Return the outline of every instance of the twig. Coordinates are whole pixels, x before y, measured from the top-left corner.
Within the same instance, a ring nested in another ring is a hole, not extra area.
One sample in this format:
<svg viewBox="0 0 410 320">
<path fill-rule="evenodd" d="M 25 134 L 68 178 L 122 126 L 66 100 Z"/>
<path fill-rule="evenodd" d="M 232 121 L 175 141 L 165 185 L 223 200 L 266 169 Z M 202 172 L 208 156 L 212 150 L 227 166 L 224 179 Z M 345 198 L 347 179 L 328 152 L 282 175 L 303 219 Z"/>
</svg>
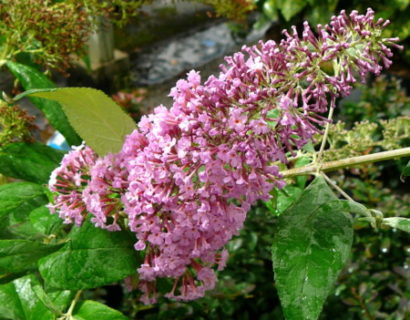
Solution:
<svg viewBox="0 0 410 320">
<path fill-rule="evenodd" d="M 322 138 L 321 145 L 319 151 L 317 155 L 316 162 L 320 164 L 321 164 L 323 154 L 324 150 L 326 144 L 330 126 L 331 121 L 333 116 L 334 108 L 335 107 L 330 107 L 328 117 L 328 121 L 326 125 L 324 134 Z"/>
<path fill-rule="evenodd" d="M 82 294 L 82 290 L 78 290 L 76 294 L 70 305 L 70 306 L 67 312 L 61 316 L 58 320 L 71 320 L 73 319 L 72 314 L 74 310 L 75 306 L 80 298 L 81 294 Z"/>
<path fill-rule="evenodd" d="M 336 190 L 344 197 L 348 200 L 354 202 L 354 200 L 346 193 L 334 182 L 323 172 L 321 172 L 321 174 L 330 185 Z"/>
<path fill-rule="evenodd" d="M 288 170 L 280 171 L 281 175 L 285 177 L 291 177 L 303 175 L 315 174 L 319 171 L 324 172 L 334 171 L 339 169 L 351 167 L 357 165 L 370 163 L 404 157 L 410 157 L 410 147 L 405 148 L 395 149 L 395 150 L 380 152 L 368 155 L 360 156 L 322 163 L 321 166 L 315 163 L 305 166 Z"/>
</svg>

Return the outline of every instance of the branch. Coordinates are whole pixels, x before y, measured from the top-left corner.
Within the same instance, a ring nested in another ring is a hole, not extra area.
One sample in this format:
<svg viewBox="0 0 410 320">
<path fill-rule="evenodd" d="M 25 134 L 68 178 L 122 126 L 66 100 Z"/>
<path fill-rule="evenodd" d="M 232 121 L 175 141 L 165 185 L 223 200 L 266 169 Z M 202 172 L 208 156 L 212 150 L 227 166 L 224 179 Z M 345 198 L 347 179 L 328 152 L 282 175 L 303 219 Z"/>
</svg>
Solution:
<svg viewBox="0 0 410 320">
<path fill-rule="evenodd" d="M 350 201 L 355 202 L 354 199 L 353 199 L 346 193 L 334 182 L 323 172 L 321 174 L 330 185 L 342 195 L 346 199 Z"/>
<path fill-rule="evenodd" d="M 316 174 L 318 170 L 323 172 L 334 171 L 339 169 L 346 168 L 362 164 L 372 163 L 375 162 L 410 156 L 410 147 L 405 148 L 397 149 L 394 150 L 375 153 L 367 155 L 326 162 L 319 165 L 317 164 L 313 164 L 298 168 L 294 168 L 289 170 L 285 170 L 280 172 L 283 177 L 292 177 L 296 176 L 312 174 Z"/>
<path fill-rule="evenodd" d="M 326 124 L 325 132 L 324 133 L 318 154 L 315 162 L 320 163 L 322 162 L 322 159 L 324 150 L 327 140 L 329 132 L 330 126 L 330 124 L 332 120 L 334 108 L 335 107 L 331 106 L 329 112 L 328 117 L 328 121 Z"/>
</svg>

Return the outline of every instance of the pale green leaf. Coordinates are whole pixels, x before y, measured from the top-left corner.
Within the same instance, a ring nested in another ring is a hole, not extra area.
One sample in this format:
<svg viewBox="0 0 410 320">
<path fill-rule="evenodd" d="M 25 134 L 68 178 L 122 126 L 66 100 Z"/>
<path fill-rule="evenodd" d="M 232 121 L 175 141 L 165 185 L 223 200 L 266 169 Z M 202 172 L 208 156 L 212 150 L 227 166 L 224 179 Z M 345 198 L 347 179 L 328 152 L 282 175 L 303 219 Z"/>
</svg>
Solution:
<svg viewBox="0 0 410 320">
<path fill-rule="evenodd" d="M 399 217 L 392 217 L 390 218 L 384 218 L 382 224 L 386 225 L 392 228 L 394 228 L 410 233 L 410 219 Z"/>
<path fill-rule="evenodd" d="M 75 320 L 96 320 L 94 319 L 103 320 L 128 320 L 128 318 L 120 312 L 107 306 L 96 301 L 86 300 L 79 304 L 75 310 L 73 315 Z"/>
<path fill-rule="evenodd" d="M 89 88 L 61 88 L 42 92 L 37 91 L 30 94 L 32 96 L 44 98 L 57 101 L 61 104 L 71 124 L 88 145 L 101 156 L 111 153 L 115 153 L 120 151 L 124 141 L 125 136 L 131 133 L 136 127 L 135 123 L 117 104 L 101 91 Z"/>
</svg>

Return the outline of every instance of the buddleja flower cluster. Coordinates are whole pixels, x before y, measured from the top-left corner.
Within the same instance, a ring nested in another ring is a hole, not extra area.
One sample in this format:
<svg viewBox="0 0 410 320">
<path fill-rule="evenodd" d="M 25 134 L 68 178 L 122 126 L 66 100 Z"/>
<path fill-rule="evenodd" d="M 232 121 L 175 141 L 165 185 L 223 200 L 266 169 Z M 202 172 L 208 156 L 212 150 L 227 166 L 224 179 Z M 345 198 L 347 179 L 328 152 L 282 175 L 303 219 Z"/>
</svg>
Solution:
<svg viewBox="0 0 410 320">
<path fill-rule="evenodd" d="M 318 35 L 314 34 L 306 22 L 300 36 L 294 27 L 292 33 L 284 32 L 285 38 L 278 44 L 273 41 L 262 42 L 252 47 L 247 47 L 227 58 L 218 77 L 211 76 L 202 85 L 199 73 L 194 71 L 188 72 L 187 79 L 178 81 L 170 94 L 174 101 L 171 108 L 158 106 L 151 115 L 142 117 L 137 129 L 126 138 L 121 152 L 100 158 L 87 146 L 80 146 L 66 155 L 60 167 L 54 171 L 49 188 L 56 193 L 55 202 L 49 207 L 67 222 L 75 222 L 79 226 L 88 214 L 95 226 L 112 231 L 129 228 L 136 236 L 135 250 L 145 251 L 145 260 L 139 268 L 139 287 L 144 293 L 141 301 L 152 304 L 157 297 L 155 282 L 158 277 L 174 278 L 174 286 L 166 296 L 182 300 L 196 299 L 215 286 L 216 278 L 214 269 L 223 270 L 228 254 L 222 247 L 241 229 L 250 206 L 260 199 L 267 200 L 272 187 L 282 187 L 284 183 L 274 162 L 286 163 L 288 155 L 305 145 L 327 120 L 322 116 L 330 107 L 334 107 L 336 98 L 348 94 L 357 75 L 363 79 L 368 72 L 379 74 L 382 68 L 378 61 L 388 68 L 392 54 L 387 45 L 396 46 L 397 39 L 382 39 L 381 30 L 389 23 L 380 19 L 376 21 L 370 8 L 364 16 L 354 11 L 349 15 L 342 11 L 339 16 L 333 17 L 329 25 L 317 27 Z M 322 66 L 329 61 L 331 65 L 330 71 Z"/>
</svg>

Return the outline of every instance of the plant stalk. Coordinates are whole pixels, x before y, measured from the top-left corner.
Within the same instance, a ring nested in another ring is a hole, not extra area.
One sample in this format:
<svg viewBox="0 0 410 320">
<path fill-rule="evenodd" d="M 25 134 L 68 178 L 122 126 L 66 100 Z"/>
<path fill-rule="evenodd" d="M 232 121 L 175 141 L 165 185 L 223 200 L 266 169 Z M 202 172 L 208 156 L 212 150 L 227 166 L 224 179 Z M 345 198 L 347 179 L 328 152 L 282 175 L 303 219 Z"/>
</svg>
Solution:
<svg viewBox="0 0 410 320">
<path fill-rule="evenodd" d="M 322 172 L 321 174 L 330 185 L 336 190 L 346 199 L 350 201 L 355 202 L 354 199 L 353 199 L 346 193 L 334 182 L 324 173 Z"/>
<path fill-rule="evenodd" d="M 57 319 L 58 320 L 72 320 L 74 319 L 72 314 L 76 305 L 79 300 L 82 293 L 82 290 L 78 290 L 76 294 L 70 305 L 70 306 L 67 312 Z"/>
<path fill-rule="evenodd" d="M 397 149 L 394 150 L 375 153 L 367 155 L 354 157 L 338 160 L 333 161 L 325 162 L 321 164 L 311 164 L 303 167 L 286 170 L 280 172 L 283 177 L 292 177 L 296 176 L 313 174 L 317 174 L 318 170 L 324 172 L 334 171 L 339 169 L 346 168 L 358 165 L 371 163 L 404 157 L 410 157 L 410 147 L 405 148 Z"/>
<path fill-rule="evenodd" d="M 319 163 L 323 162 L 322 161 L 323 154 L 327 140 L 330 127 L 330 124 L 333 116 L 334 108 L 335 107 L 331 106 L 329 112 L 328 117 L 328 121 L 326 124 L 324 135 L 323 134 L 322 140 L 318 154 L 315 162 Z"/>
</svg>

